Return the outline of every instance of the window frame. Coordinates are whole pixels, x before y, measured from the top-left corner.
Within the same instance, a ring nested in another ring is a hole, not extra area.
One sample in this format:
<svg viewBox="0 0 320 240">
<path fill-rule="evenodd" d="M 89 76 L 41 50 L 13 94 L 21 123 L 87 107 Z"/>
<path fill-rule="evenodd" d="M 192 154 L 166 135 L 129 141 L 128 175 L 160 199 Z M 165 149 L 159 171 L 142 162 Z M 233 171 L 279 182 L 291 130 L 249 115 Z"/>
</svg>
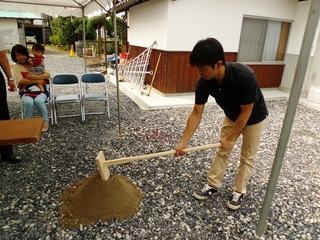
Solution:
<svg viewBox="0 0 320 240">
<path fill-rule="evenodd" d="M 237 57 L 237 62 L 241 62 L 247 64 L 263 65 L 270 64 L 284 64 L 286 55 L 287 48 L 288 48 L 291 31 L 292 27 L 292 23 L 293 21 L 281 19 L 269 18 L 254 16 L 248 15 L 244 15 L 242 19 L 242 25 L 239 38 L 238 52 Z M 261 20 L 266 21 L 266 25 L 263 39 L 261 39 L 263 42 L 263 48 L 261 54 L 260 52 L 258 58 L 259 56 L 260 61 L 244 61 L 238 58 L 241 54 L 242 36 L 244 33 L 244 23 L 245 19 L 255 20 Z M 268 31 L 270 23 L 270 22 L 274 22 L 281 23 L 280 36 L 284 38 L 286 42 L 284 48 L 283 45 L 283 38 L 281 43 L 279 39 L 277 49 L 282 46 L 283 53 L 276 53 L 276 57 L 279 54 L 283 54 L 283 60 L 264 60 L 264 58 L 266 50 L 266 40 L 269 32 Z M 285 23 L 287 28 L 286 30 L 282 28 Z M 281 35 L 284 34 L 286 35 Z"/>
</svg>

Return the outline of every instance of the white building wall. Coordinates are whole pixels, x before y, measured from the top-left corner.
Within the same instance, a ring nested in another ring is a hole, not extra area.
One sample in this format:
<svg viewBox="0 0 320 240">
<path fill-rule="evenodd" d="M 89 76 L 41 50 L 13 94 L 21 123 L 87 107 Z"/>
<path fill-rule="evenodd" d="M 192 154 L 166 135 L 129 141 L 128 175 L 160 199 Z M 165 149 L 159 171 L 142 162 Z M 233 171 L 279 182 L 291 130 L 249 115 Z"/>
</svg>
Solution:
<svg viewBox="0 0 320 240">
<path fill-rule="evenodd" d="M 285 62 L 286 65 L 284 71 L 280 88 L 282 90 L 289 92 L 292 86 L 296 69 L 296 67 L 302 43 L 310 9 L 311 1 L 303 1 L 299 3 L 297 9 L 297 13 L 291 29 L 290 41 L 288 45 L 286 57 Z M 306 97 L 309 90 L 312 85 L 320 86 L 320 67 L 319 69 L 320 61 L 320 37 L 319 33 L 320 29 L 320 23 L 318 26 L 315 36 L 313 44 L 311 48 L 310 58 L 307 61 L 309 62 L 303 84 L 301 94 L 302 97 Z"/>
<path fill-rule="evenodd" d="M 168 51 L 190 51 L 198 40 L 208 37 L 215 37 L 223 44 L 225 51 L 232 52 L 238 52 L 238 46 L 243 16 L 249 16 L 266 17 L 281 20 L 286 20 L 293 21 L 296 14 L 298 1 L 286 0 L 226 0 L 222 1 L 216 0 L 178 0 L 174 1 L 170 0 L 152 0 L 130 9 L 129 22 L 129 32 L 128 39 L 130 44 L 140 46 L 147 47 L 156 39 L 158 43 L 157 48 Z"/>
<path fill-rule="evenodd" d="M 166 49 L 167 39 L 168 12 L 168 4 L 167 0 L 152 0 L 154 1 L 149 1 L 143 4 L 142 3 L 143 7 L 139 7 L 139 6 L 131 8 L 129 14 L 129 23 L 128 38 L 129 44 L 137 46 L 146 47 L 150 46 L 154 41 L 157 41 L 157 49 Z"/>
<path fill-rule="evenodd" d="M 310 64 L 310 70 L 306 76 L 303 91 L 309 91 L 310 87 L 313 86 L 320 86 L 320 43 L 320 34 L 318 30 L 317 36 L 317 43 L 315 47 L 314 56 L 311 63 Z M 320 25 L 319 23 L 318 25 L 318 29 L 319 29 Z"/>
<path fill-rule="evenodd" d="M 291 29 L 290 40 L 287 49 L 287 53 L 296 55 L 299 54 L 305 28 L 311 3 L 310 1 L 303 1 L 298 4 L 296 14 L 297 15 L 293 18 L 295 19 L 292 25 Z"/>
<path fill-rule="evenodd" d="M 6 43 L 7 49 L 8 50 L 10 50 L 15 44 L 19 43 L 19 34 L 18 30 L 17 21 L 16 19 L 0 19 L 0 32 Z"/>
<path fill-rule="evenodd" d="M 238 11 L 236 5 L 234 8 L 230 8 L 230 2 L 234 2 L 238 5 L 237 1 L 228 0 L 222 1 L 202 0 L 200 5 L 199 3 L 192 0 L 186 0 L 182 1 L 176 0 L 178 1 L 169 1 L 169 19 L 170 25 L 167 26 L 168 38 L 168 43 L 166 47 L 166 50 L 190 51 L 198 40 L 209 37 L 213 37 L 219 40 L 222 44 L 225 50 L 232 52 L 237 51 L 242 21 L 242 11 Z"/>
<path fill-rule="evenodd" d="M 280 88 L 286 91 L 290 90 L 293 81 L 296 65 L 302 42 L 305 28 L 308 17 L 311 1 L 285 0 L 226 0 L 222 1 L 218 0 L 152 0 L 130 9 L 128 39 L 131 45 L 146 47 L 150 46 L 155 39 L 158 44 L 156 48 L 167 51 L 191 51 L 196 42 L 201 39 L 209 37 L 215 37 L 221 42 L 226 52 L 238 52 L 239 41 L 243 17 L 247 16 L 265 18 L 292 22 L 285 60 L 286 67 L 285 68 Z M 311 85 L 316 85 L 320 86 L 320 48 L 319 31 L 318 29 L 309 61 L 309 65 L 303 87 L 302 92 L 306 94 Z"/>
</svg>

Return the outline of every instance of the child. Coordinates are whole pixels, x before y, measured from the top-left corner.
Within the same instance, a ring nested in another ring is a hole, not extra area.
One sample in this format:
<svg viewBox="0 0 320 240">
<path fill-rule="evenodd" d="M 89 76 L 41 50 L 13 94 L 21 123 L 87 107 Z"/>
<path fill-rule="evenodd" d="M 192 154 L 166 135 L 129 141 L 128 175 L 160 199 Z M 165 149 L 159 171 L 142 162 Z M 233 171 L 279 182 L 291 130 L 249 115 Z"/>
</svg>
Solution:
<svg viewBox="0 0 320 240">
<path fill-rule="evenodd" d="M 43 59 L 44 59 L 43 54 L 45 50 L 44 46 L 43 46 L 40 44 L 34 44 L 32 48 L 32 51 L 33 57 L 32 57 L 27 61 L 31 64 L 30 73 L 32 74 L 39 75 L 44 73 L 45 67 Z M 40 90 L 40 92 L 44 92 L 43 84 L 44 85 L 48 84 L 47 83 L 47 81 L 45 79 L 42 84 L 38 84 L 36 85 Z M 26 90 L 24 89 L 26 88 L 22 86 L 23 87 L 19 89 L 23 91 Z"/>
</svg>

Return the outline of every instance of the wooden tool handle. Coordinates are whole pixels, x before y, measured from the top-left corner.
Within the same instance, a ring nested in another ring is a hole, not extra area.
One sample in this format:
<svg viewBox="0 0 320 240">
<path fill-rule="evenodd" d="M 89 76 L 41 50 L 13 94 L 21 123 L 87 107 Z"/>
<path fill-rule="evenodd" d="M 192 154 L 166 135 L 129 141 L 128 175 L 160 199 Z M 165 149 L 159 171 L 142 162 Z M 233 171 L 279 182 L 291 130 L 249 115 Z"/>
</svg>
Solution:
<svg viewBox="0 0 320 240">
<path fill-rule="evenodd" d="M 171 155 L 175 154 L 175 150 L 172 150 L 168 151 L 150 154 L 145 155 L 128 157 L 110 160 L 108 160 L 104 162 L 103 163 L 104 166 L 108 166 L 126 163 L 138 160 L 153 158 L 163 156 Z M 184 149 L 185 153 L 199 150 L 211 149 L 210 148 L 220 147 L 222 145 L 219 143 L 214 143 L 216 144 L 211 144 L 200 146 L 188 148 Z"/>
<path fill-rule="evenodd" d="M 149 88 L 148 94 L 147 94 L 149 97 L 153 84 L 157 71 L 161 56 L 161 53 L 160 53 L 158 58 L 155 70 L 153 74 L 153 76 L 150 87 Z"/>
</svg>

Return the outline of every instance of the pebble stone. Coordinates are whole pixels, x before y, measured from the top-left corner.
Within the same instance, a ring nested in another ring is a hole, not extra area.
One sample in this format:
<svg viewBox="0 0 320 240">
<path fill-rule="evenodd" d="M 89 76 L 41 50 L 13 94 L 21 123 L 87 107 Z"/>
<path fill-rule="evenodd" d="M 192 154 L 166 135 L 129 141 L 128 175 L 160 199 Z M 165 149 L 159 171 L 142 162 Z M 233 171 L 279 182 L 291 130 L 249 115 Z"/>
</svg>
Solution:
<svg viewBox="0 0 320 240">
<path fill-rule="evenodd" d="M 96 156 L 101 149 L 108 159 L 149 154 L 173 149 L 181 136 L 185 124 L 192 107 L 169 108 L 152 111 L 141 110 L 132 100 L 122 93 L 120 97 L 122 136 L 118 134 L 117 92 L 114 85 L 109 84 L 111 115 L 110 120 L 104 115 L 89 115 L 85 122 L 81 122 L 80 117 L 60 118 L 57 125 L 50 125 L 48 132 L 42 134 L 39 143 L 18 145 L 14 147 L 16 154 L 24 158 L 20 164 L 10 164 L 0 160 L 0 239 L 237 239 L 253 239 L 265 195 L 287 105 L 287 99 L 267 100 L 269 114 L 263 134 L 254 172 L 248 185 L 247 194 L 240 209 L 236 211 L 228 210 L 226 206 L 237 170 L 241 141 L 240 137 L 230 157 L 220 195 L 203 201 L 197 201 L 192 198 L 192 191 L 202 188 L 215 151 L 214 149 L 189 153 L 184 157 L 167 156 L 109 167 L 111 172 L 125 177 L 134 183 L 144 195 L 137 214 L 126 220 L 115 220 L 108 222 L 97 221 L 94 225 L 77 228 L 63 229 L 59 223 L 60 196 L 67 187 L 76 181 L 92 175 L 98 171 L 95 162 Z M 320 233 L 320 136 L 319 111 L 299 104 L 295 118 L 264 234 L 261 239 L 319 239 Z M 203 119 L 199 128 L 190 142 L 189 146 L 197 146 L 217 142 L 223 113 L 217 105 L 213 104 L 206 107 Z M 59 55 L 46 55 L 45 62 L 52 75 L 60 73 L 73 73 L 80 77 L 85 66 L 82 58 Z M 17 93 L 8 93 L 11 118 L 20 118 L 20 104 Z M 103 67 L 92 67 L 89 71 L 100 71 Z M 71 106 L 63 110 L 72 111 Z"/>
</svg>

